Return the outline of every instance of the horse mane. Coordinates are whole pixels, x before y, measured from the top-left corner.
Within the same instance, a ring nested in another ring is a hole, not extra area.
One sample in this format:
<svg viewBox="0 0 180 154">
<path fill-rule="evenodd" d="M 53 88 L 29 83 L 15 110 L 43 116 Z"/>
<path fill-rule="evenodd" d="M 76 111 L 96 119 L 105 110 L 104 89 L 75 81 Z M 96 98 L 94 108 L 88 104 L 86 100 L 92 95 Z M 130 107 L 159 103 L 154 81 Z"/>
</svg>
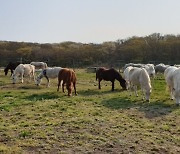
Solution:
<svg viewBox="0 0 180 154">
<path fill-rule="evenodd" d="M 124 80 L 120 73 L 116 70 L 114 68 L 110 68 L 115 72 L 116 78 L 119 82 L 122 80 Z"/>
</svg>

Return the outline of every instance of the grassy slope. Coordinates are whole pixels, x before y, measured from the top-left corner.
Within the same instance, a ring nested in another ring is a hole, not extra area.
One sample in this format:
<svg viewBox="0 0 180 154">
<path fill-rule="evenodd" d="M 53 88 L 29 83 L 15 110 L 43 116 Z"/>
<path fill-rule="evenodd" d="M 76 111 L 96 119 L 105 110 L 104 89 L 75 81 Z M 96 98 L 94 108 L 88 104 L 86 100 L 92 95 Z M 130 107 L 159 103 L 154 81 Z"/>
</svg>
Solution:
<svg viewBox="0 0 180 154">
<path fill-rule="evenodd" d="M 111 93 L 111 83 L 102 81 L 102 90 L 97 90 L 97 83 L 95 80 L 95 74 L 91 73 L 87 73 L 82 70 L 76 70 L 78 81 L 77 86 L 78 96 L 69 97 L 65 94 L 61 92 L 56 92 L 57 84 L 57 80 L 51 80 L 51 88 L 45 88 L 45 79 L 40 87 L 36 87 L 33 83 L 28 83 L 12 85 L 9 77 L 5 77 L 1 71 L 0 80 L 0 152 L 7 153 L 28 153 L 32 152 L 63 153 L 122 153 L 180 153 L 180 108 L 175 106 L 173 101 L 169 100 L 169 96 L 166 90 L 164 79 L 153 81 L 153 89 L 151 99 L 151 103 L 143 102 L 139 90 L 139 97 L 132 96 L 130 97 L 127 91 L 121 91 L 119 85 L 116 80 L 115 91 Z"/>
</svg>

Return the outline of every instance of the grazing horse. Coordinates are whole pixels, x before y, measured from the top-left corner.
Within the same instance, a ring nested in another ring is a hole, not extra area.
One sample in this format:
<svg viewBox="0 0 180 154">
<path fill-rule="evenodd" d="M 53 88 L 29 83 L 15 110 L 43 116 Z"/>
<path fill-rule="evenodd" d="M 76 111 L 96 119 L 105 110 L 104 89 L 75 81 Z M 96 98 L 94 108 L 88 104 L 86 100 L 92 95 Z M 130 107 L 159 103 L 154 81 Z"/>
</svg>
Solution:
<svg viewBox="0 0 180 154">
<path fill-rule="evenodd" d="M 43 69 L 47 68 L 47 63 L 43 62 L 31 62 L 30 64 L 35 66 L 35 69 Z"/>
<path fill-rule="evenodd" d="M 140 85 L 142 92 L 143 100 L 144 98 L 144 92 L 145 94 L 146 101 L 149 101 L 151 92 L 151 83 L 149 75 L 145 68 L 139 68 L 135 67 L 133 68 L 129 71 L 129 77 L 130 87 L 131 91 L 133 88 L 137 97 L 138 96 L 137 93 L 137 86 Z"/>
<path fill-rule="evenodd" d="M 129 78 L 129 74 L 130 70 L 134 68 L 135 67 L 129 66 L 127 67 L 126 68 L 123 73 L 124 75 L 124 79 L 126 80 L 127 84 L 127 89 L 131 88 L 130 87 Z"/>
<path fill-rule="evenodd" d="M 169 87 L 170 96 L 172 100 L 174 99 L 173 90 L 174 87 L 173 76 L 174 71 L 178 69 L 177 67 L 173 66 L 169 66 L 164 72 L 165 81 L 166 81 L 168 89 Z"/>
<path fill-rule="evenodd" d="M 115 79 L 119 81 L 122 88 L 125 90 L 127 89 L 126 84 L 125 78 L 124 80 L 121 75 L 120 76 L 119 72 L 112 68 L 110 69 L 108 69 L 101 67 L 96 71 L 96 81 L 98 78 L 98 84 L 99 82 L 98 88 L 101 89 L 100 81 L 101 82 L 103 80 L 107 81 L 111 81 L 112 83 L 112 91 L 114 91 L 114 85 Z"/>
<path fill-rule="evenodd" d="M 175 99 L 176 105 L 180 105 L 180 68 L 179 68 L 173 72 L 173 86 L 174 84 L 173 90 L 173 94 Z"/>
<path fill-rule="evenodd" d="M 14 71 L 12 75 L 12 80 L 13 84 L 15 84 L 18 77 L 22 78 L 21 79 L 21 83 L 23 83 L 23 77 L 27 76 L 28 77 L 29 77 L 31 81 L 31 77 L 33 77 L 35 81 L 34 72 L 35 74 L 35 67 L 33 65 L 29 64 L 19 64 Z"/>
<path fill-rule="evenodd" d="M 51 68 L 49 67 L 41 71 L 41 73 L 37 76 L 36 81 L 36 85 L 39 86 L 43 77 L 45 77 L 47 80 L 47 87 L 49 87 L 49 82 L 50 82 L 49 78 L 57 78 L 60 70 L 63 68 L 59 67 L 53 67 Z"/>
<path fill-rule="evenodd" d="M 4 70 L 6 76 L 7 75 L 10 68 L 11 71 L 11 77 L 13 73 L 13 72 L 15 69 L 20 63 L 18 62 L 9 62 L 7 66 L 6 66 Z"/>
<path fill-rule="evenodd" d="M 58 86 L 57 91 L 59 91 L 59 87 L 62 80 L 63 81 L 62 86 L 62 90 L 64 93 L 64 86 L 66 83 L 66 87 L 68 91 L 68 96 L 71 96 L 72 94 L 72 83 L 74 88 L 75 94 L 76 95 L 77 95 L 76 90 L 76 76 L 74 71 L 66 68 L 64 68 L 60 70 L 58 76 Z"/>
</svg>

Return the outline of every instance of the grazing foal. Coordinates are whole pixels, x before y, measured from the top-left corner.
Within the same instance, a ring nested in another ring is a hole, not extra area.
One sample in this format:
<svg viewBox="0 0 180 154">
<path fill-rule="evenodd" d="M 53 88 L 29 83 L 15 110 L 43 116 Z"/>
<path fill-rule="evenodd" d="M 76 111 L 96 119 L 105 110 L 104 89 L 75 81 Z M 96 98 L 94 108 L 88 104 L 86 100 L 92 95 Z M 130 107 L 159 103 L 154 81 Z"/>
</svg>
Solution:
<svg viewBox="0 0 180 154">
<path fill-rule="evenodd" d="M 72 85 L 73 85 L 75 93 L 75 95 L 77 95 L 76 90 L 76 76 L 74 71 L 66 68 L 64 68 L 60 70 L 58 76 L 58 86 L 57 91 L 59 91 L 59 87 L 62 80 L 63 81 L 62 86 L 62 90 L 64 93 L 64 86 L 66 83 L 66 87 L 68 91 L 68 96 L 71 96 L 72 94 Z"/>
<path fill-rule="evenodd" d="M 112 91 L 114 91 L 114 84 L 115 80 L 118 80 L 120 83 L 121 87 L 125 90 L 127 89 L 126 84 L 126 83 L 125 79 L 123 79 L 119 72 L 112 68 L 111 69 L 107 69 L 102 67 L 100 68 L 96 71 L 96 80 L 98 79 L 99 86 L 98 86 L 100 90 L 101 88 L 100 82 L 103 80 L 107 81 L 111 81 L 112 83 Z"/>
</svg>

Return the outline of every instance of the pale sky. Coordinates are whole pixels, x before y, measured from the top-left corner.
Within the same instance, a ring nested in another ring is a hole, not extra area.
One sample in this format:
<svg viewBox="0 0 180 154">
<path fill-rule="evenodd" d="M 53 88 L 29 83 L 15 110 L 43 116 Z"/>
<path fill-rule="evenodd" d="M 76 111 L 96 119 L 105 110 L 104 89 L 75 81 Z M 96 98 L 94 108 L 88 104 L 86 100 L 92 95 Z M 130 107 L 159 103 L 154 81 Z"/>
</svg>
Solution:
<svg viewBox="0 0 180 154">
<path fill-rule="evenodd" d="M 154 33 L 169 34 L 173 34 L 175 35 L 180 34 L 180 0 L 0 0 L 0 40 L 15 41 L 46 43 L 58 43 L 66 41 L 70 41 L 86 43 L 101 43 L 107 41 L 115 41 L 119 39 L 123 39 L 134 36 L 145 36 Z"/>
</svg>

